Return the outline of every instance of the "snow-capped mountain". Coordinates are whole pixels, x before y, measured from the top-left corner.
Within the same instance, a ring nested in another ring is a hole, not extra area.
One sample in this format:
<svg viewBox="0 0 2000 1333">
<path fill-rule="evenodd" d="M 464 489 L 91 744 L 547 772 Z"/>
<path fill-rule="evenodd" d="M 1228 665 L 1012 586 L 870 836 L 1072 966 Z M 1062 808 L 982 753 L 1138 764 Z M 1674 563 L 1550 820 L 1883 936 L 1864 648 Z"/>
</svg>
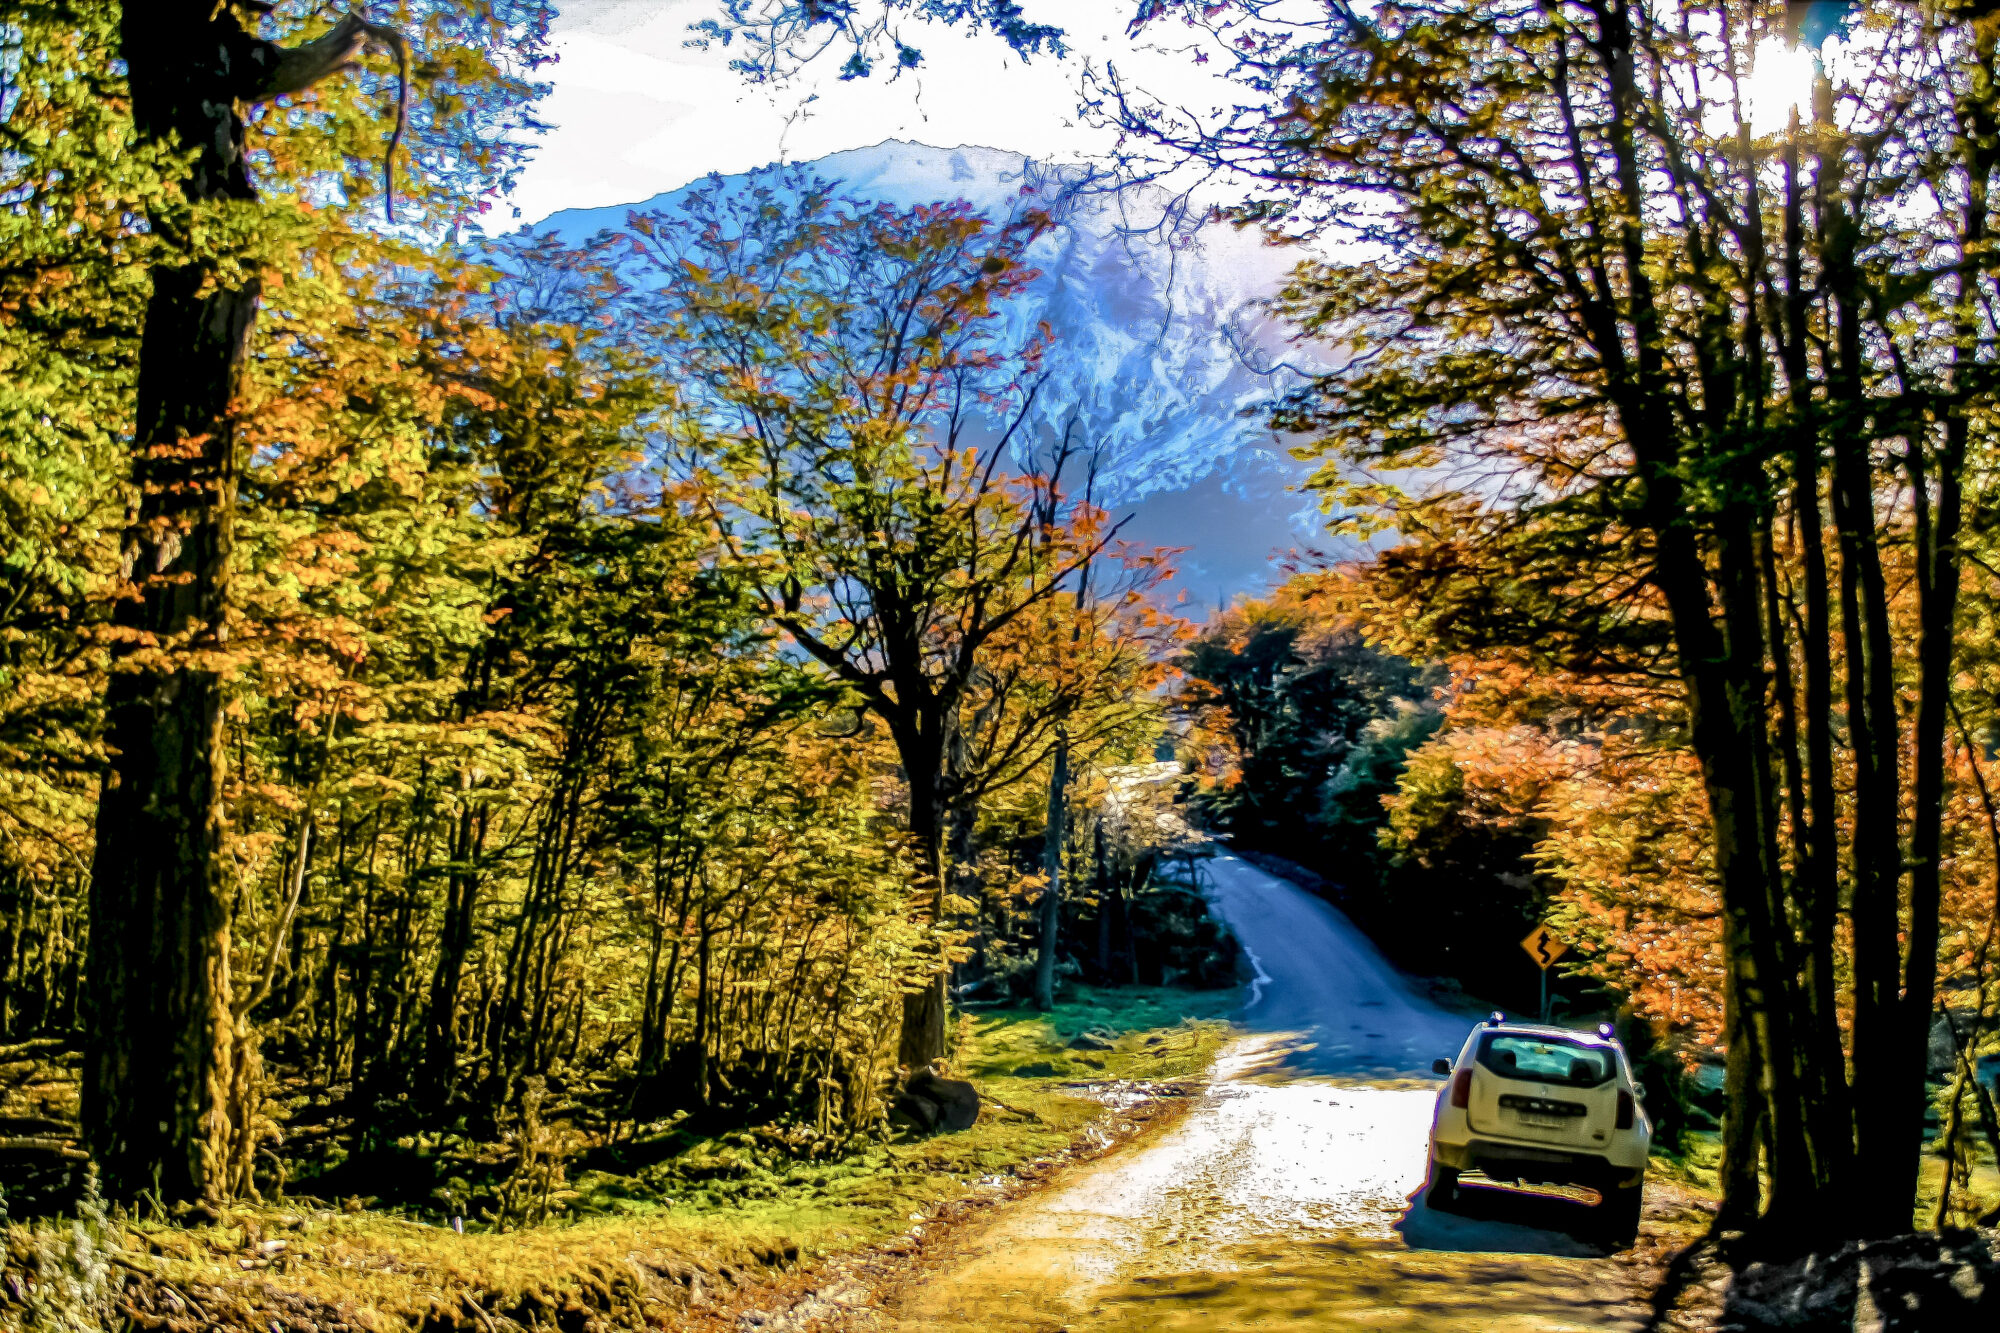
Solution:
<svg viewBox="0 0 2000 1333">
<path fill-rule="evenodd" d="M 962 198 L 997 219 L 1025 206 L 1049 208 L 1058 222 L 1036 242 L 1030 257 L 1043 276 L 1006 313 L 1019 337 L 1046 320 L 1056 335 L 1055 374 L 1040 398 L 1050 433 L 1076 413 L 1082 438 L 1100 450 L 1098 496 L 1118 513 L 1131 513 L 1124 535 L 1146 543 L 1190 548 L 1180 560 L 1182 586 L 1194 601 L 1211 602 L 1273 582 L 1272 554 L 1315 543 L 1320 529 L 1313 500 L 1290 489 L 1307 469 L 1287 454 L 1254 410 L 1278 385 L 1247 363 L 1274 364 L 1282 348 L 1257 303 L 1276 290 L 1295 258 L 1223 225 L 1160 229 L 1164 195 L 1142 188 L 1079 191 L 1068 173 L 1037 168 L 1019 154 L 980 148 L 943 149 L 892 141 L 799 165 L 855 198 L 899 207 Z M 630 212 L 672 212 L 692 186 L 627 206 L 558 212 L 533 229 L 572 242 L 624 224 Z M 733 177 L 723 187 L 739 187 L 749 177 Z"/>
</svg>

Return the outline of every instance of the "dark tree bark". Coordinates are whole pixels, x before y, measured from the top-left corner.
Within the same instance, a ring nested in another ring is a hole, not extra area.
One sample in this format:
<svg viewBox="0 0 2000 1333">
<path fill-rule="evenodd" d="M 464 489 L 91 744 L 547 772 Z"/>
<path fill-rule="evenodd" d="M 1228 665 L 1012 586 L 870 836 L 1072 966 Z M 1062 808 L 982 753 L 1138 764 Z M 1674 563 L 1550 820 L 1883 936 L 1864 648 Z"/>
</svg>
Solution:
<svg viewBox="0 0 2000 1333">
<path fill-rule="evenodd" d="M 1929 1095 L 1926 1085 L 1930 1027 L 1935 1007 L 1941 904 L 1942 822 L 1946 791 L 1946 724 L 1951 711 L 1956 622 L 1962 565 L 1959 542 L 1964 522 L 1964 475 L 1971 430 L 1968 407 L 1961 403 L 1949 411 L 1935 465 L 1927 465 L 1921 437 L 1909 439 L 1906 454 L 1913 505 L 1919 602 L 1918 681 L 1910 849 L 1909 926 L 1896 1051 L 1900 1065 L 1882 1099 L 1881 1130 L 1892 1170 L 1883 1174 L 1877 1211 L 1884 1233 L 1908 1229 L 1910 1205 L 1916 1194 Z M 1996 125 L 1989 102 L 1970 98 L 1966 109 L 1976 133 L 1967 137 L 1964 152 L 1968 189 L 1960 224 L 1960 244 L 1965 253 L 1979 253 L 1989 239 L 1988 181 L 2000 155 L 1994 147 Z M 1969 395 L 1966 379 L 1982 337 L 1981 297 L 1971 277 L 1961 277 L 1955 324 L 1951 391 Z M 1975 40 L 1982 68 L 1991 68 L 2000 39 L 1988 24 L 1979 26 Z M 1977 1009 L 1984 1011 L 1984 959 L 1975 974 L 1981 987 Z"/>
<path fill-rule="evenodd" d="M 451 867 L 446 878 L 446 899 L 426 1020 L 423 1088 L 433 1105 L 446 1105 L 456 1091 L 461 1045 L 458 1029 L 459 998 L 465 964 L 474 943 L 479 875 L 477 862 L 483 848 L 486 829 L 486 810 L 462 809 L 451 838 Z M 469 786 L 469 775 L 461 775 L 461 793 Z"/>
<path fill-rule="evenodd" d="M 1923 1095 L 1925 1041 L 1911 1036 L 1905 1020 L 1901 898 L 1905 861 L 1900 825 L 1903 807 L 1900 767 L 1903 743 L 1889 592 L 1881 557 L 1870 424 L 1875 406 L 1863 381 L 1867 359 L 1860 325 L 1869 307 L 1853 248 L 1859 232 L 1845 200 L 1822 183 L 1818 203 L 1824 277 L 1833 326 L 1827 381 L 1833 511 L 1841 555 L 1840 610 L 1847 671 L 1847 720 L 1854 767 L 1852 865 L 1854 1150 L 1859 1161 L 1885 1164 L 1859 1178 L 1852 1212 L 1855 1235 L 1882 1234 L 1909 1229 L 1920 1137 L 1906 1135 L 1905 1105 Z M 1913 909 L 1909 969 L 1916 974 L 1925 817 L 1923 791 L 1918 790 L 1911 831 Z M 1928 586 L 1929 532 L 1919 530 L 1920 668 L 1939 643 Z M 1919 1034 L 1928 1021 L 1936 939 L 1929 942 Z M 1931 758 L 1942 763 L 1943 713 L 1933 698 Z M 1820 114 L 1831 117 L 1832 88 L 1822 77 L 1815 92 Z M 1920 789 L 1927 760 L 1920 736 L 1916 757 Z M 1928 854 L 1935 883 L 1937 847 L 1934 830 Z M 1918 496 L 1918 522 L 1925 527 L 1925 498 Z M 1945 659 L 1950 658 L 1950 626 L 1944 626 Z"/>
<path fill-rule="evenodd" d="M 1770 1162 L 1773 1212 L 1810 1219 L 1818 1194 L 1794 1059 L 1792 988 L 1781 949 L 1772 758 L 1764 716 L 1766 673 L 1763 600 L 1757 585 L 1755 525 L 1739 498 L 1714 518 L 1722 574 L 1715 594 L 1693 528 L 1701 517 L 1683 485 L 1681 444 L 1664 425 L 1674 420 L 1673 386 L 1664 353 L 1660 312 L 1644 255 L 1644 189 L 1635 129 L 1645 118 L 1646 97 L 1635 80 L 1631 10 L 1620 3 L 1600 8 L 1596 55 L 1603 63 L 1612 110 L 1601 128 L 1613 153 L 1608 185 L 1617 189 L 1610 246 L 1624 266 L 1628 291 L 1623 312 L 1631 327 L 1630 353 L 1614 306 L 1600 297 L 1589 302 L 1590 341 L 1605 366 L 1607 390 L 1634 454 L 1643 487 L 1636 516 L 1655 542 L 1652 578 L 1669 610 L 1680 673 L 1687 689 L 1689 731 L 1709 806 L 1730 973 L 1726 1025 L 1734 1036 L 1749 1035 L 1761 1056 L 1759 1106 L 1733 1101 L 1724 1134 L 1740 1151 L 1724 1174 L 1724 1185 L 1755 1183 L 1741 1159 L 1759 1110 L 1773 1135 Z M 1724 1198 L 1725 1211 L 1754 1215 L 1755 1199 Z M 1593 273 L 1598 291 L 1609 292 L 1601 271 L 1608 254 L 1596 254 Z"/>
<path fill-rule="evenodd" d="M 933 920 L 943 918 L 946 890 L 943 840 L 947 809 L 942 776 L 942 756 L 948 748 L 921 734 L 921 728 L 908 728 L 910 745 L 903 747 L 904 734 L 892 722 L 904 760 L 910 792 L 910 831 L 919 848 L 920 865 L 933 888 Z M 948 972 L 940 968 L 920 989 L 904 994 L 897 1061 L 914 1073 L 947 1053 Z M 939 758 L 925 762 L 933 750 Z"/>
<path fill-rule="evenodd" d="M 709 1051 L 712 1021 L 711 980 L 711 945 L 713 932 L 706 888 L 697 915 L 697 982 L 693 1037 L 695 1065 L 694 1078 L 694 1092 L 699 1105 L 706 1108 L 710 1102 Z"/>
<path fill-rule="evenodd" d="M 679 979 L 689 895 L 696 868 L 670 867 L 656 842 L 653 878 L 654 893 L 650 924 L 649 957 L 638 1057 L 638 1072 L 642 1080 L 659 1075 L 667 1056 L 667 1032 Z M 669 929 L 673 937 L 670 948 L 665 942 Z M 665 964 L 661 963 L 662 949 L 668 950 Z"/>
<path fill-rule="evenodd" d="M 1865 1161 L 1888 1149 L 1895 1136 L 1896 1071 L 1902 1064 L 1900 901 L 1903 853 L 1898 825 L 1901 797 L 1898 752 L 1900 724 L 1895 707 L 1894 658 L 1889 636 L 1887 593 L 1876 540 L 1876 516 L 1864 441 L 1835 445 L 1835 519 L 1840 531 L 1843 635 L 1848 656 L 1848 727 L 1854 762 L 1854 831 L 1851 848 L 1854 1005 L 1852 1056 L 1857 1154 Z M 1885 1202 L 1872 1191 L 1862 1211 L 1876 1214 Z"/>
<path fill-rule="evenodd" d="M 1063 895 L 1062 876 L 1068 792 L 1069 743 L 1066 732 L 1059 732 L 1053 759 L 1045 829 L 1044 870 L 1047 881 L 1039 906 L 1040 935 L 1036 969 L 1034 998 L 1037 1008 L 1046 1011 L 1053 1009 L 1055 964 L 1060 932 Z"/>
<path fill-rule="evenodd" d="M 221 681 L 212 658 L 223 651 L 239 462 L 232 404 L 258 299 L 257 285 L 222 286 L 211 264 L 191 257 L 154 270 L 139 352 L 132 471 L 137 500 L 123 540 L 122 569 L 132 586 L 114 614 L 122 637 L 105 701 L 111 762 L 101 790 L 92 873 L 82 1110 L 85 1137 L 114 1198 L 154 1189 L 163 1200 L 216 1199 L 227 1193 L 235 1081 L 230 966 L 230 878 L 223 852 Z M 182 190 L 189 205 L 255 198 L 243 157 L 241 104 L 307 88 L 348 63 L 370 38 L 370 27 L 350 18 L 320 40 L 289 50 L 250 35 L 227 6 L 208 0 L 154 0 L 124 6 L 120 36 L 139 138 L 196 150 Z M 186 217 L 164 206 L 152 224 L 169 243 L 187 244 Z"/>
<path fill-rule="evenodd" d="M 31 899 L 30 891 L 18 872 L 0 876 L 0 1039 L 11 1039 L 21 1034 L 16 1024 L 20 1009 L 17 987 L 17 968 L 21 952 L 21 937 Z"/>
<path fill-rule="evenodd" d="M 1795 848 L 1793 883 L 1802 936 L 1798 953 L 1803 1004 L 1800 1048 L 1794 1053 L 1819 1123 L 1814 1135 L 1833 1189 L 1845 1188 L 1853 1166 L 1853 1111 L 1839 1021 L 1835 957 L 1838 908 L 1839 815 L 1833 765 L 1833 713 L 1831 603 L 1821 506 L 1819 424 L 1809 361 L 1809 289 L 1804 270 L 1804 202 L 1800 186 L 1799 129 L 1795 110 L 1785 151 L 1784 266 L 1782 285 L 1772 300 L 1783 312 L 1775 321 L 1788 388 L 1787 440 L 1792 466 L 1791 509 L 1803 572 L 1804 623 L 1798 641 L 1804 669 L 1805 762 L 1790 799 Z M 1773 616 L 1772 659 L 1788 665 L 1790 656 L 1782 618 Z M 1790 767 L 1798 768 L 1798 727 L 1786 726 L 1779 739 Z M 1774 570 L 1766 572 L 1768 598 L 1778 597 Z M 1827 170 L 1821 160 L 1812 177 L 1823 183 Z"/>
</svg>

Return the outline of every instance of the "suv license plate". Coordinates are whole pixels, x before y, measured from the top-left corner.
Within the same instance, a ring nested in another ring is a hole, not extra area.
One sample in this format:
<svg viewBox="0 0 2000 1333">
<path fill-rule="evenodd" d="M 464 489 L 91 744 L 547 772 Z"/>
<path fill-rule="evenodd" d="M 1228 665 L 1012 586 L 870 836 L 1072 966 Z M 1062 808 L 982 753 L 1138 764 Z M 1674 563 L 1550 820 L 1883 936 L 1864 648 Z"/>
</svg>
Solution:
<svg viewBox="0 0 2000 1333">
<path fill-rule="evenodd" d="M 1568 1120 L 1562 1117 L 1542 1115 L 1525 1112 L 1517 1112 L 1520 1119 L 1524 1124 L 1539 1128 L 1560 1129 L 1568 1127 Z"/>
</svg>

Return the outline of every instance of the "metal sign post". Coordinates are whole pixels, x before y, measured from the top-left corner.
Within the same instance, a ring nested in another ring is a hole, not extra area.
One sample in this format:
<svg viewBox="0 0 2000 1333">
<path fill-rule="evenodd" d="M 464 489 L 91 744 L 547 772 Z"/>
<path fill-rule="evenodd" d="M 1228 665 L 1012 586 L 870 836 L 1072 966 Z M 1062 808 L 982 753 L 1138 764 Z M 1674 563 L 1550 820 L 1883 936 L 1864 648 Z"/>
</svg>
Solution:
<svg viewBox="0 0 2000 1333">
<path fill-rule="evenodd" d="M 1547 923 L 1541 923 L 1520 943 L 1541 970 L 1541 1022 L 1550 1022 L 1549 971 L 1555 961 L 1568 951 L 1569 945 L 1557 938 Z"/>
</svg>

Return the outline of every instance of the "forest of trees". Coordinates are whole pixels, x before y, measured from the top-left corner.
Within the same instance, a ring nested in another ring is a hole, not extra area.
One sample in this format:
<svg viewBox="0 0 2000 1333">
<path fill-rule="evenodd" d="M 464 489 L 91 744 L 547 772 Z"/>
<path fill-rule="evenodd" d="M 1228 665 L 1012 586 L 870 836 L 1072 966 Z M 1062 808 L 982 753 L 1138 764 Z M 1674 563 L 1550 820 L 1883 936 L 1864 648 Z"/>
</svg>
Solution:
<svg viewBox="0 0 2000 1333">
<path fill-rule="evenodd" d="M 1154 759 L 1181 623 L 1155 605 L 1167 555 L 1130 548 L 1090 498 L 1092 440 L 1034 430 L 1050 340 L 1003 333 L 1042 215 L 867 207 L 784 171 L 571 248 L 479 232 L 528 150 L 554 6 L 543 0 L 404 0 L 352 15 L 301 2 L 31 0 L 0 15 L 0 1029 L 77 1056 L 82 1137 L 114 1196 L 212 1201 L 255 1190 L 314 1115 L 502 1116 L 557 1081 L 624 1115 L 646 1103 L 789 1116 L 837 1135 L 877 1122 L 890 1077 L 946 1054 L 952 974 L 1049 992 L 1066 966 L 1133 970 L 1132 904 L 1156 853 L 1107 826 L 1106 775 Z M 2000 161 L 2000 18 L 1981 4 L 1143 1 L 1133 28 L 1193 45 L 1240 94 L 1210 115 L 1093 66 L 1086 113 L 1121 130 L 1116 180 L 1197 178 L 1237 222 L 1313 244 L 1274 310 L 1334 368 L 1288 374 L 1269 423 L 1322 466 L 1313 483 L 1368 563 L 1222 619 L 1190 652 L 1204 736 L 1228 736 L 1249 781 L 1203 798 L 1249 835 L 1304 816 L 1385 871 L 1506 845 L 1607 986 L 1727 1050 L 1722 1223 L 1802 1243 L 1907 1230 L 1929 1121 L 1994 1124 L 1975 1061 L 1994 1042 L 2000 658 L 1993 652 L 1996 275 L 1989 196 Z M 974 25 L 1030 56 L 1059 53 L 1063 35 L 1000 0 L 722 4 L 740 74 L 783 79 L 802 49 L 848 48 L 848 74 L 918 65 L 898 17 Z M 1774 118 L 1768 68 L 1799 55 L 1809 76 Z M 1940 1026 L 1957 1049 L 1941 1092 L 1929 1059 Z"/>
<path fill-rule="evenodd" d="M 1540 839 L 1538 790 L 1524 799 L 1486 800 L 1447 747 L 1465 724 L 1445 702 L 1460 679 L 1433 660 L 1421 666 L 1375 646 L 1395 630 L 1392 616 L 1376 626 L 1363 617 L 1359 579 L 1320 571 L 1296 575 L 1265 599 L 1240 602 L 1205 625 L 1182 659 L 1185 680 L 1177 699 L 1191 721 L 1183 749 L 1194 775 L 1193 813 L 1245 852 L 1282 858 L 1281 869 L 1325 893 L 1405 970 L 1457 983 L 1484 1001 L 1531 1013 L 1537 1003 L 1539 978 L 1529 959 L 1493 943 L 1521 938 L 1544 914 L 1552 894 L 1534 859 Z M 1431 745 L 1449 716 L 1455 725 L 1443 742 Z"/>
<path fill-rule="evenodd" d="M 1172 837 L 1106 788 L 1123 766 L 1153 764 L 1166 718 L 1157 690 L 1185 627 L 1156 605 L 1166 554 L 1132 548 L 1087 497 L 1091 442 L 1034 434 L 1048 341 L 1009 342 L 1001 310 L 1026 281 L 1040 214 L 991 221 L 956 203 L 895 210 L 850 202 L 807 174 L 774 169 L 570 248 L 528 235 L 477 241 L 462 231 L 517 165 L 546 7 L 413 4 L 382 25 L 282 10 L 292 46 L 253 36 L 254 12 L 203 3 L 135 7 L 40 4 L 0 25 L 10 82 L 0 150 L 0 415 L 5 422 L 0 644 L 0 1041 L 79 1070 L 82 1137 L 111 1196 L 215 1204 L 346 1163 L 345 1189 L 422 1195 L 420 1174 L 378 1160 L 414 1127 L 492 1136 L 552 1093 L 595 1124 L 669 1119 L 804 1126 L 829 1145 L 880 1129 L 899 1074 L 948 1054 L 947 985 L 1048 1002 L 1067 976 L 1158 981 L 1190 924 L 1180 888 L 1152 875 Z"/>
<path fill-rule="evenodd" d="M 1989 771 L 1995 713 L 1990 637 L 1995 273 L 1989 244 L 1997 25 L 1981 6 L 1522 4 L 1411 0 L 1290 22 L 1274 4 L 1155 12 L 1209 29 L 1257 104 L 1208 120 L 1105 75 L 1102 95 L 1155 163 L 1192 161 L 1254 182 L 1245 220 L 1349 246 L 1348 256 L 1305 261 L 1278 305 L 1299 332 L 1342 349 L 1338 369 L 1300 377 L 1271 418 L 1324 463 L 1316 482 L 1356 537 L 1393 531 L 1365 572 L 1360 614 L 1383 650 L 1456 665 L 1449 707 L 1480 722 L 1430 742 L 1391 799 L 1390 852 L 1426 857 L 1436 811 L 1479 801 L 1518 830 L 1612 964 L 1717 1024 L 1728 1054 L 1723 1223 L 1798 1242 L 1907 1229 L 1933 1096 L 1929 1052 L 1942 1013 L 1960 1032 L 1947 1120 L 1977 1094 L 1972 1054 L 1991 1039 L 1996 870 Z"/>
</svg>

